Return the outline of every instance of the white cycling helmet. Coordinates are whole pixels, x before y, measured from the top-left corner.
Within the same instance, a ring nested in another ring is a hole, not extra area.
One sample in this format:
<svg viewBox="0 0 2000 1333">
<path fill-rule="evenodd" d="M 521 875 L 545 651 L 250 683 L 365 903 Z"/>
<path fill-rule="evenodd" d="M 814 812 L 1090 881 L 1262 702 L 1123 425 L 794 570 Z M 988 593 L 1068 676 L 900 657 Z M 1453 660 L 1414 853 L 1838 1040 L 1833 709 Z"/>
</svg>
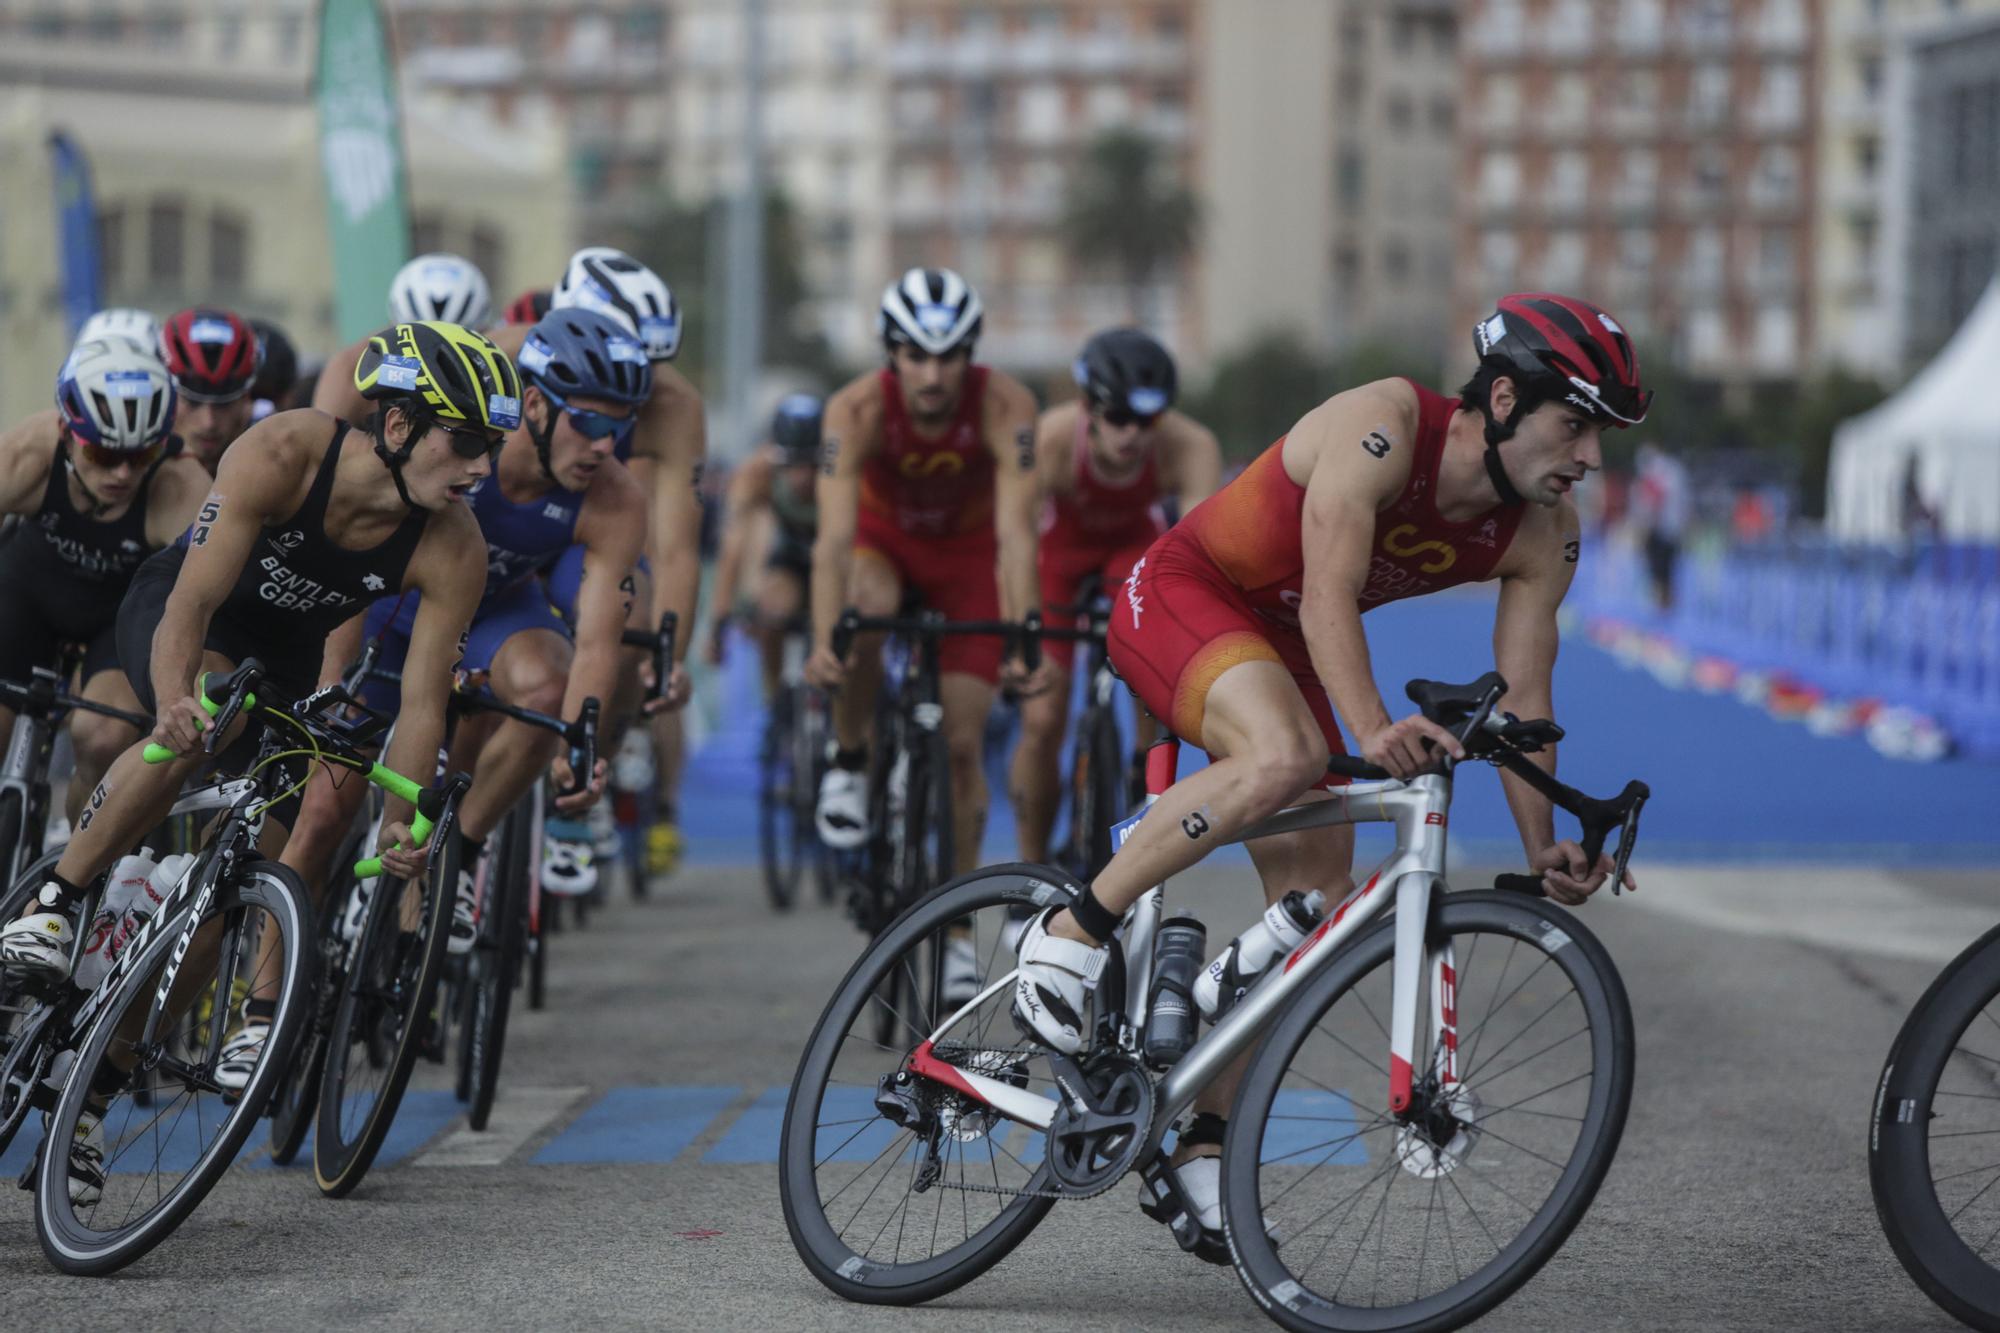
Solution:
<svg viewBox="0 0 2000 1333">
<path fill-rule="evenodd" d="M 669 361 L 677 354 L 682 334 L 681 314 L 669 287 L 651 269 L 620 250 L 611 247 L 596 246 L 580 249 L 572 256 L 551 297 L 551 309 L 582 308 L 606 315 L 623 324 L 643 344 L 651 361 Z"/>
<path fill-rule="evenodd" d="M 128 338 L 116 335 L 78 343 L 65 361 L 56 381 L 55 402 L 73 434 L 95 447 L 114 452 L 142 452 L 168 438 L 178 401 L 173 379 L 155 351 Z"/>
<path fill-rule="evenodd" d="M 411 260 L 400 269 L 391 284 L 388 303 L 392 320 L 397 323 L 437 321 L 462 325 L 477 331 L 489 325 L 491 316 L 490 288 L 484 275 L 471 261 L 451 253 L 430 253 Z"/>
<path fill-rule="evenodd" d="M 878 332 L 888 348 L 900 343 L 914 346 L 941 357 L 962 346 L 970 348 L 980 335 L 984 310 L 978 295 L 954 270 L 913 267 L 885 290 L 878 315 Z"/>
<path fill-rule="evenodd" d="M 128 307 L 115 307 L 97 311 L 84 322 L 75 341 L 77 345 L 111 336 L 125 337 L 148 348 L 158 347 L 161 329 L 159 321 L 147 311 Z"/>
</svg>

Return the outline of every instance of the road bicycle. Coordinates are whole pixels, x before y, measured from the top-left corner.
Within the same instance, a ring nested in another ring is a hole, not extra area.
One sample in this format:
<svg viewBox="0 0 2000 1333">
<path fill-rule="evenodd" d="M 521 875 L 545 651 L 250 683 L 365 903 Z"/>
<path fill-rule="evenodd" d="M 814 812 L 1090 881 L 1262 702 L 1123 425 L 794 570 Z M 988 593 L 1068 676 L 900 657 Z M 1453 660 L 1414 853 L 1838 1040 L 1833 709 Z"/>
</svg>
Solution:
<svg viewBox="0 0 2000 1333">
<path fill-rule="evenodd" d="M 0 1151 L 35 1107 L 50 1112 L 32 1173 L 38 1236 L 49 1261 L 68 1274 L 105 1274 L 133 1262 L 170 1234 L 219 1180 L 248 1137 L 309 1015 L 317 954 L 310 942 L 311 907 L 297 876 L 256 851 L 265 812 L 301 786 L 282 761 L 301 758 L 348 768 L 418 805 L 413 834 L 450 824 L 452 793 L 421 792 L 415 784 L 361 754 L 338 687 L 289 704 L 270 690 L 254 657 L 229 674 L 209 673 L 201 679 L 200 702 L 214 719 L 203 748 L 209 754 L 240 715 L 261 729 L 255 759 L 245 774 L 185 793 L 172 807 L 177 815 L 213 815 L 216 827 L 208 845 L 126 943 L 93 989 L 0 974 Z M 216 1079 L 224 1040 L 238 1021 L 238 998 L 271 1002 L 270 1036 L 245 1085 L 233 1096 Z M 15 884 L 0 912 L 17 915 L 38 885 L 27 879 Z M 81 907 L 88 921 L 104 888 L 99 876 Z M 170 761 L 173 753 L 149 742 L 143 754 L 149 763 Z M 85 943 L 80 931 L 70 963 L 80 962 Z"/>
<path fill-rule="evenodd" d="M 1095 990 L 1087 1052 L 1072 1060 L 1019 1037 L 1010 1016 L 1014 968 L 1005 928 L 1012 912 L 1071 902 L 1082 888 L 1056 868 L 1016 863 L 964 875 L 908 909 L 848 972 L 811 1037 L 792 1085 L 781 1139 L 780 1186 L 787 1227 L 806 1268 L 828 1288 L 855 1302 L 910 1305 L 958 1288 L 1006 1256 L 1059 1200 L 1095 1197 L 1135 1171 L 1168 1206 L 1178 1243 L 1200 1254 L 1205 1241 L 1166 1152 L 1199 1090 L 1247 1055 L 1221 1155 L 1224 1256 L 1263 1310 L 1287 1329 L 1455 1328 L 1494 1307 L 1549 1259 L 1585 1212 L 1615 1153 L 1631 1093 L 1634 1037 L 1625 991 L 1605 949 L 1574 915 L 1522 889 L 1539 884 L 1519 876 L 1492 891 L 1445 892 L 1445 832 L 1456 765 L 1403 782 L 1343 755 L 1330 767 L 1355 782 L 1257 823 L 1235 841 L 1338 823 L 1390 822 L 1397 842 L 1390 856 L 1184 1053 L 1147 1059 L 1156 942 L 1167 928 L 1162 888 L 1149 890 L 1126 917 Z M 1466 687 L 1412 681 L 1410 696 L 1476 758 L 1507 768 L 1580 819 L 1584 851 L 1594 862 L 1615 831 L 1614 886 L 1623 876 L 1648 790 L 1634 781 L 1612 800 L 1591 799 L 1539 769 L 1526 755 L 1563 735 L 1553 723 L 1495 713 L 1506 684 L 1491 672 Z M 947 933 L 971 934 L 989 981 L 965 1004 L 941 1003 L 940 951 Z M 1176 742 L 1149 755 L 1149 794 L 1172 784 Z M 894 1041 L 881 1042 L 876 1015 L 892 993 Z"/>
<path fill-rule="evenodd" d="M 143 734 L 151 731 L 155 721 L 148 716 L 92 701 L 70 693 L 64 684 L 74 673 L 82 654 L 70 646 L 56 669 L 36 667 L 26 682 L 0 681 L 0 705 L 16 712 L 16 722 L 4 761 L 0 763 L 0 885 L 13 886 L 44 853 L 51 797 L 50 770 L 56 736 L 69 713 L 83 711 L 124 721 Z"/>
<path fill-rule="evenodd" d="M 831 854 L 818 837 L 815 814 L 818 789 L 828 763 L 827 747 L 830 729 L 825 695 L 804 682 L 802 673 L 809 629 L 801 618 L 784 625 L 783 663 L 779 688 L 771 703 L 759 747 L 758 820 L 760 858 L 767 890 L 774 910 L 791 910 L 809 866 L 822 901 L 835 897 L 835 878 Z"/>
<path fill-rule="evenodd" d="M 616 863 L 628 879 L 632 898 L 643 900 L 648 894 L 652 872 L 648 870 L 647 837 L 657 817 L 661 784 L 653 752 L 651 730 L 644 716 L 633 719 L 622 744 L 635 747 L 642 780 L 628 782 L 621 759 L 614 759 L 605 797 L 617 838 Z M 641 699 L 646 704 L 660 697 L 667 687 L 675 656 L 678 613 L 664 611 L 655 630 L 624 629 L 621 636 L 624 647 L 649 649 L 653 680 Z M 550 894 L 536 915 L 535 936 L 560 928 L 560 898 Z M 590 906 L 608 900 L 609 885 L 605 876 L 613 865 L 601 862 L 598 889 L 573 902 L 579 922 Z M 542 1008 L 542 970 L 532 970 L 530 1009 Z"/>
<path fill-rule="evenodd" d="M 1911 1010 L 1888 1053 L 1872 1109 L 1869 1140 L 1870 1182 L 1880 1223 L 1897 1257 L 1916 1284 L 1942 1308 L 1974 1329 L 2000 1330 L 2000 1148 L 2000 962 L 2000 926 L 1964 949 L 1936 978 Z"/>
</svg>

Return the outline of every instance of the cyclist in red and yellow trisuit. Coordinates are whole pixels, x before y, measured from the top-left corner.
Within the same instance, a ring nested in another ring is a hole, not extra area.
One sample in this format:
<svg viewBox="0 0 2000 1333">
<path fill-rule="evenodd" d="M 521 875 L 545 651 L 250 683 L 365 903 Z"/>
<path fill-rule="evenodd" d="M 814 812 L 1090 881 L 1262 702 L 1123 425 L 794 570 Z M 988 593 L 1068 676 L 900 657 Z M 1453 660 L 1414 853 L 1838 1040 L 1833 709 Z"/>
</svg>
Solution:
<svg viewBox="0 0 2000 1333">
<path fill-rule="evenodd" d="M 825 413 L 812 579 L 813 652 L 805 671 L 812 684 L 840 688 L 832 713 L 838 752 L 821 788 L 818 822 L 822 838 L 837 849 L 858 846 L 867 836 L 864 773 L 868 736 L 882 673 L 879 635 L 860 638 L 847 664 L 835 657 L 830 642 L 835 622 L 846 605 L 872 616 L 895 615 L 907 588 L 951 620 L 1020 619 L 1037 604 L 1033 396 L 1013 377 L 971 362 L 983 315 L 977 294 L 950 269 L 912 269 L 886 291 L 879 320 L 890 363 L 849 383 L 829 399 Z M 987 800 L 981 757 L 984 724 L 1002 669 L 1002 645 L 995 637 L 954 636 L 943 641 L 941 699 L 950 770 L 957 872 L 977 866 Z M 1016 661 L 1007 670 L 1031 693 L 1046 681 L 1046 666 L 1030 676 Z"/>
<path fill-rule="evenodd" d="M 1379 381 L 1338 394 L 1310 412 L 1238 477 L 1160 538 L 1133 569 L 1114 606 L 1108 649 L 1114 666 L 1146 705 L 1179 735 L 1208 751 L 1212 764 L 1168 789 L 1073 908 L 1043 913 L 1022 932 L 1014 1013 L 1034 1036 L 1060 1050 L 1081 1049 L 1085 979 L 1102 968 L 1097 954 L 1124 912 L 1146 890 L 1190 866 L 1253 822 L 1327 784 L 1326 758 L 1344 750 L 1335 712 L 1346 720 L 1365 759 L 1404 779 L 1432 765 L 1435 747 L 1462 756 L 1457 740 L 1419 714 L 1392 721 L 1374 683 L 1360 615 L 1370 607 L 1471 581 L 1500 580 L 1494 635 L 1495 664 L 1510 686 L 1500 706 L 1525 717 L 1553 717 L 1550 682 L 1558 645 L 1557 611 L 1575 571 L 1580 527 L 1569 490 L 1602 462 L 1601 431 L 1642 421 L 1650 403 L 1629 338 L 1608 314 L 1584 301 L 1546 294 L 1509 295 L 1474 332 L 1480 367 L 1456 399 L 1399 378 Z M 1354 845 L 1351 825 L 1264 838 L 1248 845 L 1270 902 L 1297 888 L 1339 895 Z M 1578 904 L 1603 884 L 1612 860 L 1589 866 L 1576 842 L 1555 840 L 1551 803 L 1518 780 L 1502 774 L 1527 857 L 1555 900 Z M 1233 1077 L 1221 1076 L 1197 1099 L 1198 1120 L 1175 1154 L 1203 1226 L 1219 1228 L 1218 1170 L 1197 1160 L 1217 1153 Z M 1553 746 L 1534 759 L 1553 770 Z"/>
<path fill-rule="evenodd" d="M 1037 469 L 1044 506 L 1038 556 L 1042 608 L 1048 617 L 1077 604 L 1082 583 L 1094 577 L 1108 593 L 1120 591 L 1132 565 L 1167 527 L 1162 502 L 1171 497 L 1184 515 L 1216 490 L 1221 476 L 1221 452 L 1212 432 L 1172 407 L 1177 388 L 1177 369 L 1165 348 L 1139 329 L 1121 328 L 1099 333 L 1086 344 L 1073 370 L 1082 397 L 1043 412 L 1037 429 Z M 1049 836 L 1059 801 L 1061 753 L 1068 715 L 1075 643 L 1050 640 L 1043 649 L 1053 668 L 1050 689 L 1021 703 L 1022 735 L 1011 764 L 1010 779 L 1022 861 L 1047 862 Z M 1150 720 L 1141 718 L 1141 744 L 1150 739 Z"/>
</svg>

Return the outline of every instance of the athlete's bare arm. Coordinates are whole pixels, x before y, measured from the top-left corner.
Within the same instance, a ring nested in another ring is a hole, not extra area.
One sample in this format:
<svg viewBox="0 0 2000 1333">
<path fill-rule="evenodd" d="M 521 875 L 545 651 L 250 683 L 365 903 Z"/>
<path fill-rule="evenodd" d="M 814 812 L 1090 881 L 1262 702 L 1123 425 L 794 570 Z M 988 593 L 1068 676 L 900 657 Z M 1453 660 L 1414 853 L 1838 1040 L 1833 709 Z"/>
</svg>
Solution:
<svg viewBox="0 0 2000 1333">
<path fill-rule="evenodd" d="M 161 462 L 147 490 L 146 523 L 146 541 L 149 546 L 160 547 L 169 544 L 193 523 L 213 480 L 199 462 L 187 455 Z"/>
<path fill-rule="evenodd" d="M 665 363 L 655 363 L 653 392 L 640 410 L 634 437 L 630 470 L 649 499 L 648 548 L 652 566 L 653 622 L 665 611 L 674 610 L 683 629 L 678 636 L 677 655 L 684 662 L 690 647 L 699 590 L 701 509 L 698 490 L 706 449 L 706 420 L 701 394 L 684 376 Z M 676 669 L 672 698 L 675 706 L 686 699 L 685 674 Z"/>
<path fill-rule="evenodd" d="M 165 605 L 153 638 L 150 673 L 158 708 L 154 739 L 180 754 L 197 748 L 206 718 L 196 699 L 195 683 L 211 618 L 230 593 L 265 523 L 290 515 L 302 504 L 330 435 L 324 417 L 310 411 L 277 414 L 253 425 L 242 437 L 251 447 L 227 450 L 197 513 L 186 558 Z"/>
<path fill-rule="evenodd" d="M 475 519 L 467 506 L 452 505 L 432 513 L 407 568 L 404 585 L 421 593 L 402 673 L 401 695 L 395 731 L 384 760 L 387 766 L 428 785 L 444 736 L 448 699 L 464 638 L 486 586 L 486 548 Z M 385 808 L 380 845 L 387 850 L 409 847 L 409 806 L 391 796 Z M 385 851 L 383 860 L 392 873 L 406 876 L 420 873 L 425 857 L 408 851 Z"/>
<path fill-rule="evenodd" d="M 997 537 L 1001 610 L 1003 618 L 1017 621 L 1039 606 L 1039 583 L 1036 563 L 1039 513 L 1036 458 L 1036 405 L 1031 391 L 1012 377 L 996 370 L 989 375 L 982 405 L 984 439 L 995 460 L 995 528 Z"/>
<path fill-rule="evenodd" d="M 846 603 L 853 544 L 857 527 L 863 465 L 880 446 L 883 407 L 880 377 L 870 372 L 849 383 L 828 399 L 823 418 L 820 473 L 816 481 L 817 526 L 811 581 L 811 606 L 814 648 L 806 669 L 809 681 L 824 688 L 836 688 L 844 676 L 844 666 L 831 650 L 831 633 Z"/>
<path fill-rule="evenodd" d="M 1178 411 L 1169 411 L 1161 422 L 1163 429 L 1160 451 L 1161 490 L 1176 496 L 1180 514 L 1184 515 L 1220 488 L 1223 457 L 1217 437 L 1207 427 Z"/>
<path fill-rule="evenodd" d="M 1311 412 L 1289 433 L 1283 450 L 1287 473 L 1308 486 L 1302 520 L 1303 579 L 1300 624 L 1316 671 L 1340 716 L 1357 738 L 1364 756 L 1399 777 L 1410 777 L 1430 765 L 1422 743 L 1427 738 L 1457 754 L 1460 748 L 1450 734 L 1418 714 L 1393 723 L 1375 685 L 1358 602 L 1368 578 L 1376 514 L 1391 503 L 1407 481 L 1413 460 L 1419 410 L 1414 392 L 1405 382 L 1387 379 L 1338 394 Z"/>
<path fill-rule="evenodd" d="M 607 460 L 591 481 L 580 511 L 574 535 L 584 549 L 582 573 L 575 601 L 574 651 L 560 716 L 571 721 L 580 715 L 584 698 L 594 697 L 607 705 L 617 685 L 623 631 L 631 606 L 624 587 L 643 550 L 646 499 L 630 472 L 615 460 Z M 594 788 L 598 774 L 573 775 L 565 753 L 559 752 L 552 764 L 559 791 L 567 790 L 579 777 Z M 589 801 L 579 792 L 574 799 L 558 797 L 557 805 L 565 811 L 587 807 Z"/>
<path fill-rule="evenodd" d="M 373 413 L 374 404 L 364 397 L 354 385 L 355 368 L 366 343 L 365 339 L 331 353 L 315 384 L 311 406 L 358 427 L 366 427 Z"/>
<path fill-rule="evenodd" d="M 769 447 L 760 447 L 735 471 L 726 490 L 722 534 L 712 601 L 716 624 L 730 614 L 735 606 L 752 532 L 754 518 L 771 507 L 773 481 L 776 471 L 776 456 Z"/>
<path fill-rule="evenodd" d="M 1053 407 L 1042 413 L 1037 421 L 1035 446 L 1038 490 L 1044 499 L 1069 496 L 1075 487 L 1075 439 L 1080 402 L 1074 400 Z"/>
<path fill-rule="evenodd" d="M 32 515 L 39 506 L 60 436 L 60 413 L 50 407 L 34 414 L 0 434 L 0 514 Z"/>
</svg>

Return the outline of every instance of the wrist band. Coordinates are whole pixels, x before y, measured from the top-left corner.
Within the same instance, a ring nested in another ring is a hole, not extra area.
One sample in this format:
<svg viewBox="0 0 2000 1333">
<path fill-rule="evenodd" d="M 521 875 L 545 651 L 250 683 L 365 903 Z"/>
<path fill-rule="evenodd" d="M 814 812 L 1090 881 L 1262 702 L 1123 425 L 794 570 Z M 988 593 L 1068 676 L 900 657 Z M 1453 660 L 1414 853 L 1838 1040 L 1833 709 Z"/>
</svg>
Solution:
<svg viewBox="0 0 2000 1333">
<path fill-rule="evenodd" d="M 1073 919 L 1079 927 L 1097 943 L 1102 944 L 1111 938 L 1121 921 L 1122 915 L 1111 912 L 1095 896 L 1092 888 L 1087 887 L 1071 902 L 1070 909 Z"/>
</svg>

